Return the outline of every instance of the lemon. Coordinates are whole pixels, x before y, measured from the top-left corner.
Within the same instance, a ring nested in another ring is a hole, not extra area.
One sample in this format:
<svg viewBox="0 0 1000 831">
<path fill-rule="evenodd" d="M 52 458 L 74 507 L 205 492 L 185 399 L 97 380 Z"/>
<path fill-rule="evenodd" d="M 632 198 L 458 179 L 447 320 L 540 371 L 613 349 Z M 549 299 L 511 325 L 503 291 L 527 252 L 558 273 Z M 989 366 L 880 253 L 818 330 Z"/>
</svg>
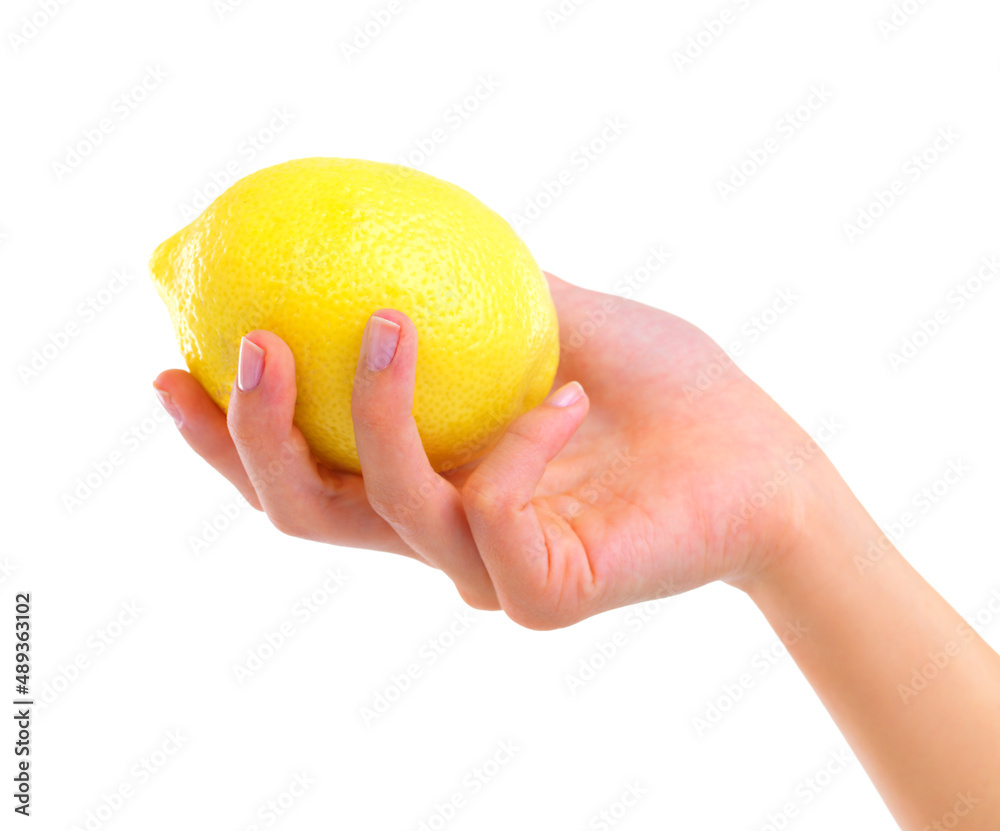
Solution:
<svg viewBox="0 0 1000 831">
<path fill-rule="evenodd" d="M 364 324 L 378 308 L 391 307 L 407 313 L 416 325 L 419 341 L 413 415 L 429 460 L 436 470 L 448 470 L 481 456 L 515 417 L 542 401 L 552 385 L 559 354 L 557 315 L 544 276 L 524 243 L 504 219 L 458 186 L 403 166 L 336 158 L 306 158 L 263 169 L 234 183 L 192 222 L 157 248 L 149 265 L 157 290 L 167 307 L 189 370 L 221 408 L 226 409 L 235 378 L 241 337 L 254 329 L 269 329 L 288 343 L 296 362 L 298 390 L 294 418 L 319 460 L 336 469 L 360 472 L 349 405 Z"/>
</svg>

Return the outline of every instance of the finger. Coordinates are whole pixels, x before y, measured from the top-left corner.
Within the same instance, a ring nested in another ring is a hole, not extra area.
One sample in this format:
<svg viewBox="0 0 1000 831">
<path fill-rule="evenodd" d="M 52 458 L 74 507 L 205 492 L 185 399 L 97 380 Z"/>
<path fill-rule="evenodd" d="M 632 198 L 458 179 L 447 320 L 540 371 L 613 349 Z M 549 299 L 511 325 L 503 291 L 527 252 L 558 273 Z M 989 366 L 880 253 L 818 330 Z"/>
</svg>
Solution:
<svg viewBox="0 0 1000 831">
<path fill-rule="evenodd" d="M 247 475 L 227 426 L 225 413 L 219 408 L 193 376 L 181 370 L 169 370 L 160 374 L 154 382 L 154 389 L 163 407 L 174 419 L 182 436 L 193 450 L 231 482 L 254 508 L 260 509 L 260 503 Z"/>
<path fill-rule="evenodd" d="M 241 340 L 238 370 L 228 409 L 228 428 L 244 467 L 264 510 L 274 525 L 284 533 L 311 539 L 327 538 L 329 531 L 329 482 L 336 474 L 323 474 L 312 455 L 301 431 L 293 425 L 297 389 L 296 385 L 294 359 L 287 345 L 273 333 L 256 330 Z"/>
<path fill-rule="evenodd" d="M 476 608 L 499 609 L 489 575 L 480 557 L 466 520 L 458 490 L 431 468 L 412 414 L 417 354 L 417 332 L 411 320 L 401 312 L 385 308 L 369 318 L 364 331 L 351 400 L 356 444 L 369 503 L 410 547 L 451 577 L 465 600 Z"/>
<path fill-rule="evenodd" d="M 584 592 L 594 578 L 577 539 L 564 519 L 543 505 L 537 506 L 531 502 L 548 464 L 565 446 L 585 418 L 590 404 L 581 384 L 572 381 L 555 391 L 545 402 L 512 422 L 496 445 L 466 481 L 462 492 L 463 504 L 480 553 L 489 572 L 502 607 L 516 621 L 532 628 L 552 628 L 551 611 L 562 598 L 564 590 Z"/>
</svg>

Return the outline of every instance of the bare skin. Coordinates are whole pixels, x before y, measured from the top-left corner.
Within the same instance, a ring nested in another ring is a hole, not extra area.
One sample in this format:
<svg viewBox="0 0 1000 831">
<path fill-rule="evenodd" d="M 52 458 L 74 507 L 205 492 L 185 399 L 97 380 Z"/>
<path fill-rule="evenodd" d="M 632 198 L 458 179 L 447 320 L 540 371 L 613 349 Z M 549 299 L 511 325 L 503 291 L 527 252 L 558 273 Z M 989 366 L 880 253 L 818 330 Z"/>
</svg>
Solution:
<svg viewBox="0 0 1000 831">
<path fill-rule="evenodd" d="M 546 402 L 515 420 L 485 457 L 442 476 L 431 470 L 411 415 L 418 334 L 405 313 L 385 308 L 369 319 L 358 365 L 351 408 L 363 476 L 332 471 L 316 461 L 292 420 L 295 397 L 295 361 L 280 337 L 262 330 L 247 334 L 227 418 L 189 374 L 175 369 L 161 374 L 154 385 L 187 442 L 286 533 L 326 543 L 386 551 L 416 558 L 446 572 L 470 606 L 503 611 L 519 624 L 538 630 L 568 626 L 596 613 L 722 580 L 747 592 L 778 633 L 804 632 L 788 649 L 837 722 L 903 829 L 923 829 L 955 812 L 964 830 L 1000 828 L 1000 658 L 888 543 L 812 438 L 730 361 L 722 349 L 697 328 L 658 309 L 584 290 L 548 275 L 560 319 L 561 359 L 554 392 Z"/>
</svg>

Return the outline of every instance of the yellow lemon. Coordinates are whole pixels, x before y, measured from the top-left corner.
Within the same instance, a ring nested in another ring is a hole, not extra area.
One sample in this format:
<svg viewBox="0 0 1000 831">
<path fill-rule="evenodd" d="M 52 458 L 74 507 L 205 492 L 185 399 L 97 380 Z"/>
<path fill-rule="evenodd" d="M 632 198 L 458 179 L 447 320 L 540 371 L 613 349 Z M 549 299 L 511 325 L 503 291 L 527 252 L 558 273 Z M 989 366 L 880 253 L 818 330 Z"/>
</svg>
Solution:
<svg viewBox="0 0 1000 831">
<path fill-rule="evenodd" d="M 364 326 L 371 313 L 388 306 L 407 313 L 416 325 L 419 341 L 413 416 L 433 468 L 447 471 L 483 454 L 513 418 L 542 401 L 552 385 L 559 354 L 557 315 L 544 276 L 527 248 L 506 221 L 461 188 L 410 168 L 359 160 L 309 157 L 276 165 L 238 180 L 193 222 L 157 247 L 149 265 L 158 291 L 167 306 L 188 368 L 220 407 L 226 409 L 236 373 L 240 338 L 253 329 L 268 329 L 283 338 L 295 356 L 298 386 L 295 420 L 319 460 L 337 469 L 360 472 L 350 411 L 351 390 Z"/>
</svg>

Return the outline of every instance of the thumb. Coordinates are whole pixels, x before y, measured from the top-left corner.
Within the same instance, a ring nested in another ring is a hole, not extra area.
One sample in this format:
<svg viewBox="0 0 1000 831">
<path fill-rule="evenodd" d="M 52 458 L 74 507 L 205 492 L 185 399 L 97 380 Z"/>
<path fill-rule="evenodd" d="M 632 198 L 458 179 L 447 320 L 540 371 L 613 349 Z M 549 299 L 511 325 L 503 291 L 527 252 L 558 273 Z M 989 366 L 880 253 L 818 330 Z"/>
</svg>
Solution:
<svg viewBox="0 0 1000 831">
<path fill-rule="evenodd" d="M 535 510 L 531 503 L 549 462 L 562 450 L 583 421 L 589 409 L 589 401 L 580 383 L 571 382 L 555 392 L 542 404 L 512 422 L 497 444 L 479 464 L 464 485 L 462 493 L 463 503 L 477 546 L 493 582 L 503 608 L 514 620 L 532 628 L 551 628 L 553 621 L 546 619 L 547 591 L 553 556 L 579 561 L 579 543 L 564 532 L 564 521 L 544 509 Z"/>
</svg>

